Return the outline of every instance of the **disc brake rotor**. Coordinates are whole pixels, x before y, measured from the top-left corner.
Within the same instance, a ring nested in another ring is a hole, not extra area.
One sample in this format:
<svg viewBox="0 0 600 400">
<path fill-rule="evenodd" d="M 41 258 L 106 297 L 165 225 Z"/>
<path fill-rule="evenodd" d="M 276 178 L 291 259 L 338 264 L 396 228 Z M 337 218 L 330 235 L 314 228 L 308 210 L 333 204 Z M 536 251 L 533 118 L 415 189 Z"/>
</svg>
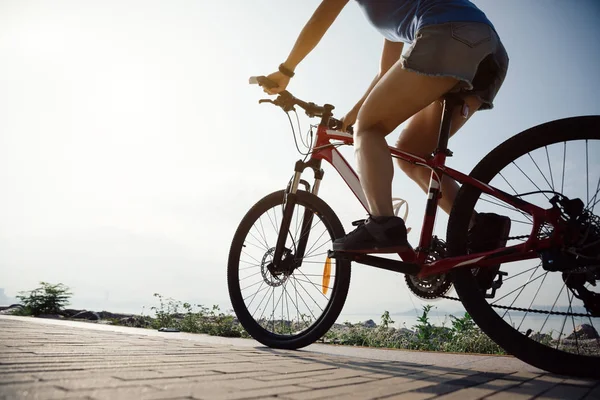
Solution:
<svg viewBox="0 0 600 400">
<path fill-rule="evenodd" d="M 263 279 L 266 284 L 272 287 L 278 287 L 284 284 L 290 276 L 293 269 L 286 267 L 293 258 L 289 249 L 284 249 L 284 253 L 280 262 L 283 267 L 276 267 L 273 263 L 273 256 L 276 248 L 272 247 L 263 255 L 261 262 L 261 274 Z"/>
</svg>

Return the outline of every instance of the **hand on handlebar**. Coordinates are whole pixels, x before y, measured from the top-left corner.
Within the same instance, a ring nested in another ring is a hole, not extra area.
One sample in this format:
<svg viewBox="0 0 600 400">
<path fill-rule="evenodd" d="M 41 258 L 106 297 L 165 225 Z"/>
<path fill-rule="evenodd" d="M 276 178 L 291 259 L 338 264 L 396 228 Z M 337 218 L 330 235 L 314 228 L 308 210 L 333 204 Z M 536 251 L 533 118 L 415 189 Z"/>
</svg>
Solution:
<svg viewBox="0 0 600 400">
<path fill-rule="evenodd" d="M 341 131 L 348 132 L 348 128 L 351 128 L 355 123 L 357 118 L 358 110 L 353 109 L 347 113 L 346 116 L 342 117 L 340 120 L 342 123 Z"/>
<path fill-rule="evenodd" d="M 338 130 L 342 130 L 348 133 L 354 133 L 350 123 L 344 124 L 342 120 L 338 120 L 333 117 L 331 111 L 335 108 L 331 105 L 327 104 L 320 106 L 311 102 L 306 102 L 294 97 L 289 92 L 285 91 L 285 87 L 289 81 L 288 77 L 277 72 L 266 77 L 262 76 L 252 76 L 249 80 L 249 84 L 259 84 L 267 94 L 280 94 L 275 100 L 267 99 L 259 100 L 259 103 L 271 103 L 281 108 L 287 112 L 295 110 L 295 106 L 302 108 L 309 117 L 325 117 L 325 121 L 329 129 Z M 349 113 L 345 120 L 349 123 L 351 117 L 353 124 L 356 117 Z M 283 75 L 283 79 L 280 77 L 277 75 Z M 280 78 L 279 82 L 275 81 Z"/>
<path fill-rule="evenodd" d="M 268 79 L 274 83 L 275 83 L 279 86 L 273 88 L 269 88 L 263 87 L 264 92 L 273 95 L 277 94 L 285 90 L 291 78 L 287 76 L 278 71 L 267 76 Z"/>
</svg>

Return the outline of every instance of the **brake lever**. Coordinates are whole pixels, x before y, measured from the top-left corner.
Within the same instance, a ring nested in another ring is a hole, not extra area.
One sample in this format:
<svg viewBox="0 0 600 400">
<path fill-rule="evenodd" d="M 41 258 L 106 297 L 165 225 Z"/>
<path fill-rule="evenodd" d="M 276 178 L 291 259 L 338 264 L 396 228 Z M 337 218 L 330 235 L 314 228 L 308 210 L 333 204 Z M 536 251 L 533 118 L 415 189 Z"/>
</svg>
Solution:
<svg viewBox="0 0 600 400">
<path fill-rule="evenodd" d="M 266 103 L 270 103 L 275 104 L 275 102 L 273 100 L 269 99 L 261 99 L 257 102 L 259 102 L 259 104 Z"/>
</svg>

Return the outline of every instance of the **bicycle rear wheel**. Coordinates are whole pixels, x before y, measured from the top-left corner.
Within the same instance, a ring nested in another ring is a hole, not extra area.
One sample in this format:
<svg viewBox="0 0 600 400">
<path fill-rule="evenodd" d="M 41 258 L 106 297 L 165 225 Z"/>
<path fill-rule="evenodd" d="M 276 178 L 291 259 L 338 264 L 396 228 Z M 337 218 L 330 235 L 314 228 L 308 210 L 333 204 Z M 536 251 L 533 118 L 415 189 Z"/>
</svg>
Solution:
<svg viewBox="0 0 600 400">
<path fill-rule="evenodd" d="M 454 285 L 463 305 L 483 331 L 508 352 L 534 366 L 555 373 L 585 377 L 600 377 L 600 337 L 600 312 L 596 304 L 594 312 L 579 297 L 584 289 L 573 289 L 576 284 L 598 297 L 600 277 L 600 163 L 597 157 L 600 152 L 600 116 L 587 116 L 558 120 L 531 128 L 506 141 L 487 155 L 471 172 L 472 177 L 545 209 L 551 208 L 550 199 L 559 192 L 570 199 L 582 199 L 585 210 L 581 215 L 582 226 L 586 227 L 588 235 L 580 250 L 588 257 L 583 263 L 566 254 L 564 249 L 556 249 L 560 268 L 551 268 L 538 259 L 508 263 L 501 266 L 501 270 L 508 273 L 494 298 L 486 298 L 478 287 L 470 267 L 454 270 Z M 467 233 L 472 212 L 492 212 L 509 216 L 512 222 L 508 245 L 513 245 L 525 240 L 532 232 L 532 216 L 517 209 L 468 185 L 463 185 L 458 195 L 448 223 L 448 249 L 451 256 L 466 254 L 468 250 Z M 536 235 L 547 238 L 552 232 L 553 226 L 543 226 Z"/>
<path fill-rule="evenodd" d="M 327 332 L 335 322 L 343 307 L 349 287 L 351 270 L 349 262 L 327 258 L 327 253 L 332 247 L 332 241 L 344 235 L 343 226 L 333 211 L 323 200 L 308 192 L 298 191 L 295 197 L 295 203 L 285 244 L 283 265 L 289 266 L 278 269 L 271 263 L 278 238 L 284 209 L 284 191 L 278 191 L 267 196 L 254 205 L 241 222 L 236 232 L 230 249 L 228 265 L 228 283 L 230 298 L 235 312 L 241 324 L 253 338 L 265 345 L 273 348 L 296 349 L 312 344 Z M 301 237 L 308 238 L 303 257 L 296 257 Z"/>
</svg>

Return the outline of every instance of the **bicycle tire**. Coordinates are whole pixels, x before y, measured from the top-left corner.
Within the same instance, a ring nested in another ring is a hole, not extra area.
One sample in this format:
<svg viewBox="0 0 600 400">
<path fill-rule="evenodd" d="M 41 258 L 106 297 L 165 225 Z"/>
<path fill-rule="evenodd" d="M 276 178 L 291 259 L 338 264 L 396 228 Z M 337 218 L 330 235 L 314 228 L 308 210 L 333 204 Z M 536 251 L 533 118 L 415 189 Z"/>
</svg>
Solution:
<svg viewBox="0 0 600 400">
<path fill-rule="evenodd" d="M 583 377 L 600 378 L 600 357 L 571 353 L 550 347 L 530 338 L 513 327 L 497 314 L 479 289 L 470 268 L 457 268 L 453 273 L 455 289 L 466 310 L 482 330 L 493 340 L 510 354 L 534 366 L 553 373 Z M 483 183 L 488 183 L 510 163 L 522 156 L 542 147 L 573 140 L 600 139 L 600 116 L 582 116 L 553 121 L 530 128 L 514 136 L 497 147 L 481 160 L 469 175 Z M 456 256 L 467 253 L 467 234 L 471 215 L 482 192 L 471 186 L 463 185 L 458 194 L 449 218 L 447 232 L 449 256 Z"/>
<path fill-rule="evenodd" d="M 240 258 L 244 244 L 254 224 L 268 211 L 283 204 L 285 192 L 283 190 L 269 194 L 255 204 L 248 212 L 242 220 L 234 236 L 229 253 L 227 277 L 230 299 L 234 310 L 240 323 L 255 340 L 271 348 L 288 349 L 298 349 L 312 344 L 324 335 L 336 321 L 344 305 L 349 288 L 351 272 L 350 262 L 346 261 L 335 260 L 335 280 L 331 292 L 331 297 L 322 313 L 311 326 L 301 332 L 288 335 L 284 335 L 265 329 L 253 316 L 250 312 L 242 294 L 242 289 L 240 285 Z M 332 241 L 344 235 L 344 228 L 335 213 L 322 199 L 306 191 L 297 191 L 296 203 L 311 211 L 323 224 Z"/>
</svg>

